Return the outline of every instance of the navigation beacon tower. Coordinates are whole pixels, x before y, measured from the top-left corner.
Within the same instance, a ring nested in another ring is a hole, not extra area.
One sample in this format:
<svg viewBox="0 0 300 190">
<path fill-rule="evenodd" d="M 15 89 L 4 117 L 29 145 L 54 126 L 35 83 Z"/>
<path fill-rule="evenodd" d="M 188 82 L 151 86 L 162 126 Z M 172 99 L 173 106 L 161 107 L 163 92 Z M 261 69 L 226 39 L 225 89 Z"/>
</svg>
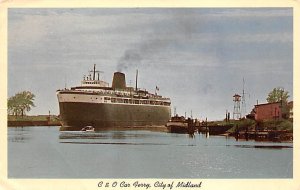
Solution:
<svg viewBox="0 0 300 190">
<path fill-rule="evenodd" d="M 233 119 L 237 120 L 241 118 L 241 111 L 240 107 L 241 97 L 239 94 L 235 94 L 233 97 L 234 105 L 233 115 Z"/>
</svg>

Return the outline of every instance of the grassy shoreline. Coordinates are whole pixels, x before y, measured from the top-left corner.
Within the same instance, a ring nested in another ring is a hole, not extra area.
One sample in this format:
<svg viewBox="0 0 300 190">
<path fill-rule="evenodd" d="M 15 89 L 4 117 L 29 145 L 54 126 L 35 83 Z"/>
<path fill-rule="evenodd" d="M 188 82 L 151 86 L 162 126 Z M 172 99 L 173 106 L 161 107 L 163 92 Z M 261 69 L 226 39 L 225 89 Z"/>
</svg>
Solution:
<svg viewBox="0 0 300 190">
<path fill-rule="evenodd" d="M 7 122 L 8 120 L 8 127 L 28 126 L 59 126 L 61 125 L 58 116 L 54 115 L 46 115 L 28 116 L 17 116 L 8 115 Z"/>
<path fill-rule="evenodd" d="M 250 119 L 241 119 L 241 120 L 219 121 L 210 121 L 206 124 L 209 126 L 217 126 L 215 125 L 221 126 L 232 125 L 230 126 L 234 126 L 225 132 L 230 133 L 236 132 L 235 131 L 237 127 L 241 131 L 250 130 L 248 131 L 255 130 L 265 130 L 282 131 L 286 131 L 290 133 L 293 133 L 293 122 L 291 119 L 281 120 L 269 120 L 258 122 L 255 121 Z M 60 126 L 60 120 L 58 116 L 54 115 L 46 115 L 18 116 L 8 115 L 7 120 L 8 122 L 8 126 L 39 126 L 37 125 L 46 126 Z"/>
</svg>

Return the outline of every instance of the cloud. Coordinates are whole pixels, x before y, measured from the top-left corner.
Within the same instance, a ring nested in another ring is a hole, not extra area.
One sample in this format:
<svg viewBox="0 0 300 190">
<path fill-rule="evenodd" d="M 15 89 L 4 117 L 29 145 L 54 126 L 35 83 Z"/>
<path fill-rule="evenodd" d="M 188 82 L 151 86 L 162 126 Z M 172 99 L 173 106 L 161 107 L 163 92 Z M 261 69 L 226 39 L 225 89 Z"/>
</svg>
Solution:
<svg viewBox="0 0 300 190">
<path fill-rule="evenodd" d="M 256 61 L 254 60 L 239 60 L 229 61 L 228 63 L 228 67 L 232 69 L 237 69 L 246 72 L 258 75 L 266 73 L 275 73 L 275 72 L 279 73 L 283 73 L 286 71 L 290 72 L 292 69 L 293 65 L 291 64 L 292 62 L 292 58 L 288 59 L 282 59 L 279 58 L 275 59 L 260 59 Z M 288 73 L 291 74 L 293 73 Z"/>
<path fill-rule="evenodd" d="M 243 19 L 248 18 L 252 18 L 250 19 L 257 18 L 265 18 L 284 17 L 289 17 L 293 16 L 292 12 L 292 8 L 266 8 L 241 8 L 243 9 L 235 8 L 230 8 L 228 9 L 218 9 L 213 9 L 211 13 L 206 14 L 207 17 L 214 18 L 222 18 L 226 17 L 228 18 L 232 18 L 234 17 Z"/>
<path fill-rule="evenodd" d="M 288 32 L 283 32 L 285 33 L 274 33 L 250 34 L 244 34 L 228 36 L 226 39 L 226 41 L 234 43 L 292 43 L 293 41 L 293 37 L 292 33 Z"/>
</svg>

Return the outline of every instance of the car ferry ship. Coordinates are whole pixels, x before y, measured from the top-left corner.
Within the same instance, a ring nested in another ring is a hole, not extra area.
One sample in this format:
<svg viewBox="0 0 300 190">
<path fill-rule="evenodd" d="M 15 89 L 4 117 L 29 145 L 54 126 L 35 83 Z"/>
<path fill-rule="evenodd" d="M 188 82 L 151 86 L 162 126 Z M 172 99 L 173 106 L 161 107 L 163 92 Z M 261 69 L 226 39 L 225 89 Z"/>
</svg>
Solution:
<svg viewBox="0 0 300 190">
<path fill-rule="evenodd" d="M 115 72 L 113 78 L 111 86 L 106 82 L 99 79 L 99 71 L 96 71 L 96 65 L 94 65 L 94 69 L 90 71 L 88 76 L 84 76 L 80 86 L 71 87 L 70 89 L 57 90 L 57 96 L 59 104 L 61 126 L 60 130 L 65 131 L 74 130 L 78 131 L 87 126 L 91 126 L 98 130 L 109 128 L 124 127 L 139 127 L 164 126 L 170 118 L 171 113 L 170 108 L 171 103 L 170 98 L 163 97 L 154 93 L 150 93 L 145 90 L 137 89 L 137 72 L 136 77 L 136 88 L 126 86 L 125 74 L 121 72 Z M 96 80 L 96 74 L 98 75 Z"/>
</svg>

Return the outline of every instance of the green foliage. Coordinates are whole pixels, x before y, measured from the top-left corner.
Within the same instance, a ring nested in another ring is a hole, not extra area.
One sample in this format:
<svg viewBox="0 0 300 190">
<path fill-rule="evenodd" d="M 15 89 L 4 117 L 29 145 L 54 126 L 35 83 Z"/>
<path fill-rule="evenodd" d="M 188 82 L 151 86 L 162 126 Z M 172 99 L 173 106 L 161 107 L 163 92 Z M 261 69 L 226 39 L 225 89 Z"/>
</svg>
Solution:
<svg viewBox="0 0 300 190">
<path fill-rule="evenodd" d="M 31 116 L 25 115 L 25 116 L 21 118 L 22 117 L 18 117 L 16 118 L 15 116 L 9 115 L 8 117 L 8 121 L 46 121 L 47 119 L 47 115 L 45 115 Z"/>
<path fill-rule="evenodd" d="M 271 92 L 269 92 L 267 99 L 266 99 L 268 103 L 280 102 L 281 100 L 286 103 L 288 102 L 288 98 L 290 97 L 288 91 L 284 91 L 284 89 L 279 87 L 276 87 L 278 88 L 274 88 Z"/>
<path fill-rule="evenodd" d="M 275 129 L 278 130 L 284 130 L 293 131 L 293 122 L 285 119 L 283 120 L 275 121 L 274 126 L 275 124 Z"/>
<path fill-rule="evenodd" d="M 8 99 L 8 113 L 16 116 L 21 115 L 23 116 L 24 115 L 31 110 L 32 109 L 30 108 L 35 106 L 33 100 L 34 102 L 35 95 L 32 93 L 28 91 L 24 91 L 16 94 Z"/>
<path fill-rule="evenodd" d="M 240 130 L 246 130 L 247 127 L 249 131 L 250 130 L 254 129 L 256 122 L 254 120 L 248 119 L 243 119 L 239 120 L 233 120 L 231 121 L 231 125 L 233 125 L 233 127 L 226 132 L 234 132 L 236 128 L 236 126 L 238 126 Z"/>
<path fill-rule="evenodd" d="M 26 115 L 22 117 L 16 117 L 12 115 L 8 115 L 8 121 L 34 121 L 32 122 L 37 121 L 48 121 L 48 117 L 50 122 L 59 122 L 59 120 L 58 116 L 54 115 L 50 115 L 50 117 L 49 119 L 49 115 Z"/>
<path fill-rule="evenodd" d="M 272 120 L 268 120 L 262 121 L 258 123 L 261 129 L 268 130 L 266 129 L 273 130 L 286 130 L 292 132 L 293 130 L 293 122 L 291 120 L 285 119 L 280 120 L 276 120 L 270 119 Z"/>
<path fill-rule="evenodd" d="M 245 127 L 250 127 L 255 126 L 256 122 L 254 120 L 248 119 L 243 119 L 239 120 L 237 124 L 240 126 Z"/>
<path fill-rule="evenodd" d="M 293 132 L 293 122 L 289 120 L 285 120 L 281 122 L 280 125 L 280 130 L 287 130 Z"/>
</svg>

